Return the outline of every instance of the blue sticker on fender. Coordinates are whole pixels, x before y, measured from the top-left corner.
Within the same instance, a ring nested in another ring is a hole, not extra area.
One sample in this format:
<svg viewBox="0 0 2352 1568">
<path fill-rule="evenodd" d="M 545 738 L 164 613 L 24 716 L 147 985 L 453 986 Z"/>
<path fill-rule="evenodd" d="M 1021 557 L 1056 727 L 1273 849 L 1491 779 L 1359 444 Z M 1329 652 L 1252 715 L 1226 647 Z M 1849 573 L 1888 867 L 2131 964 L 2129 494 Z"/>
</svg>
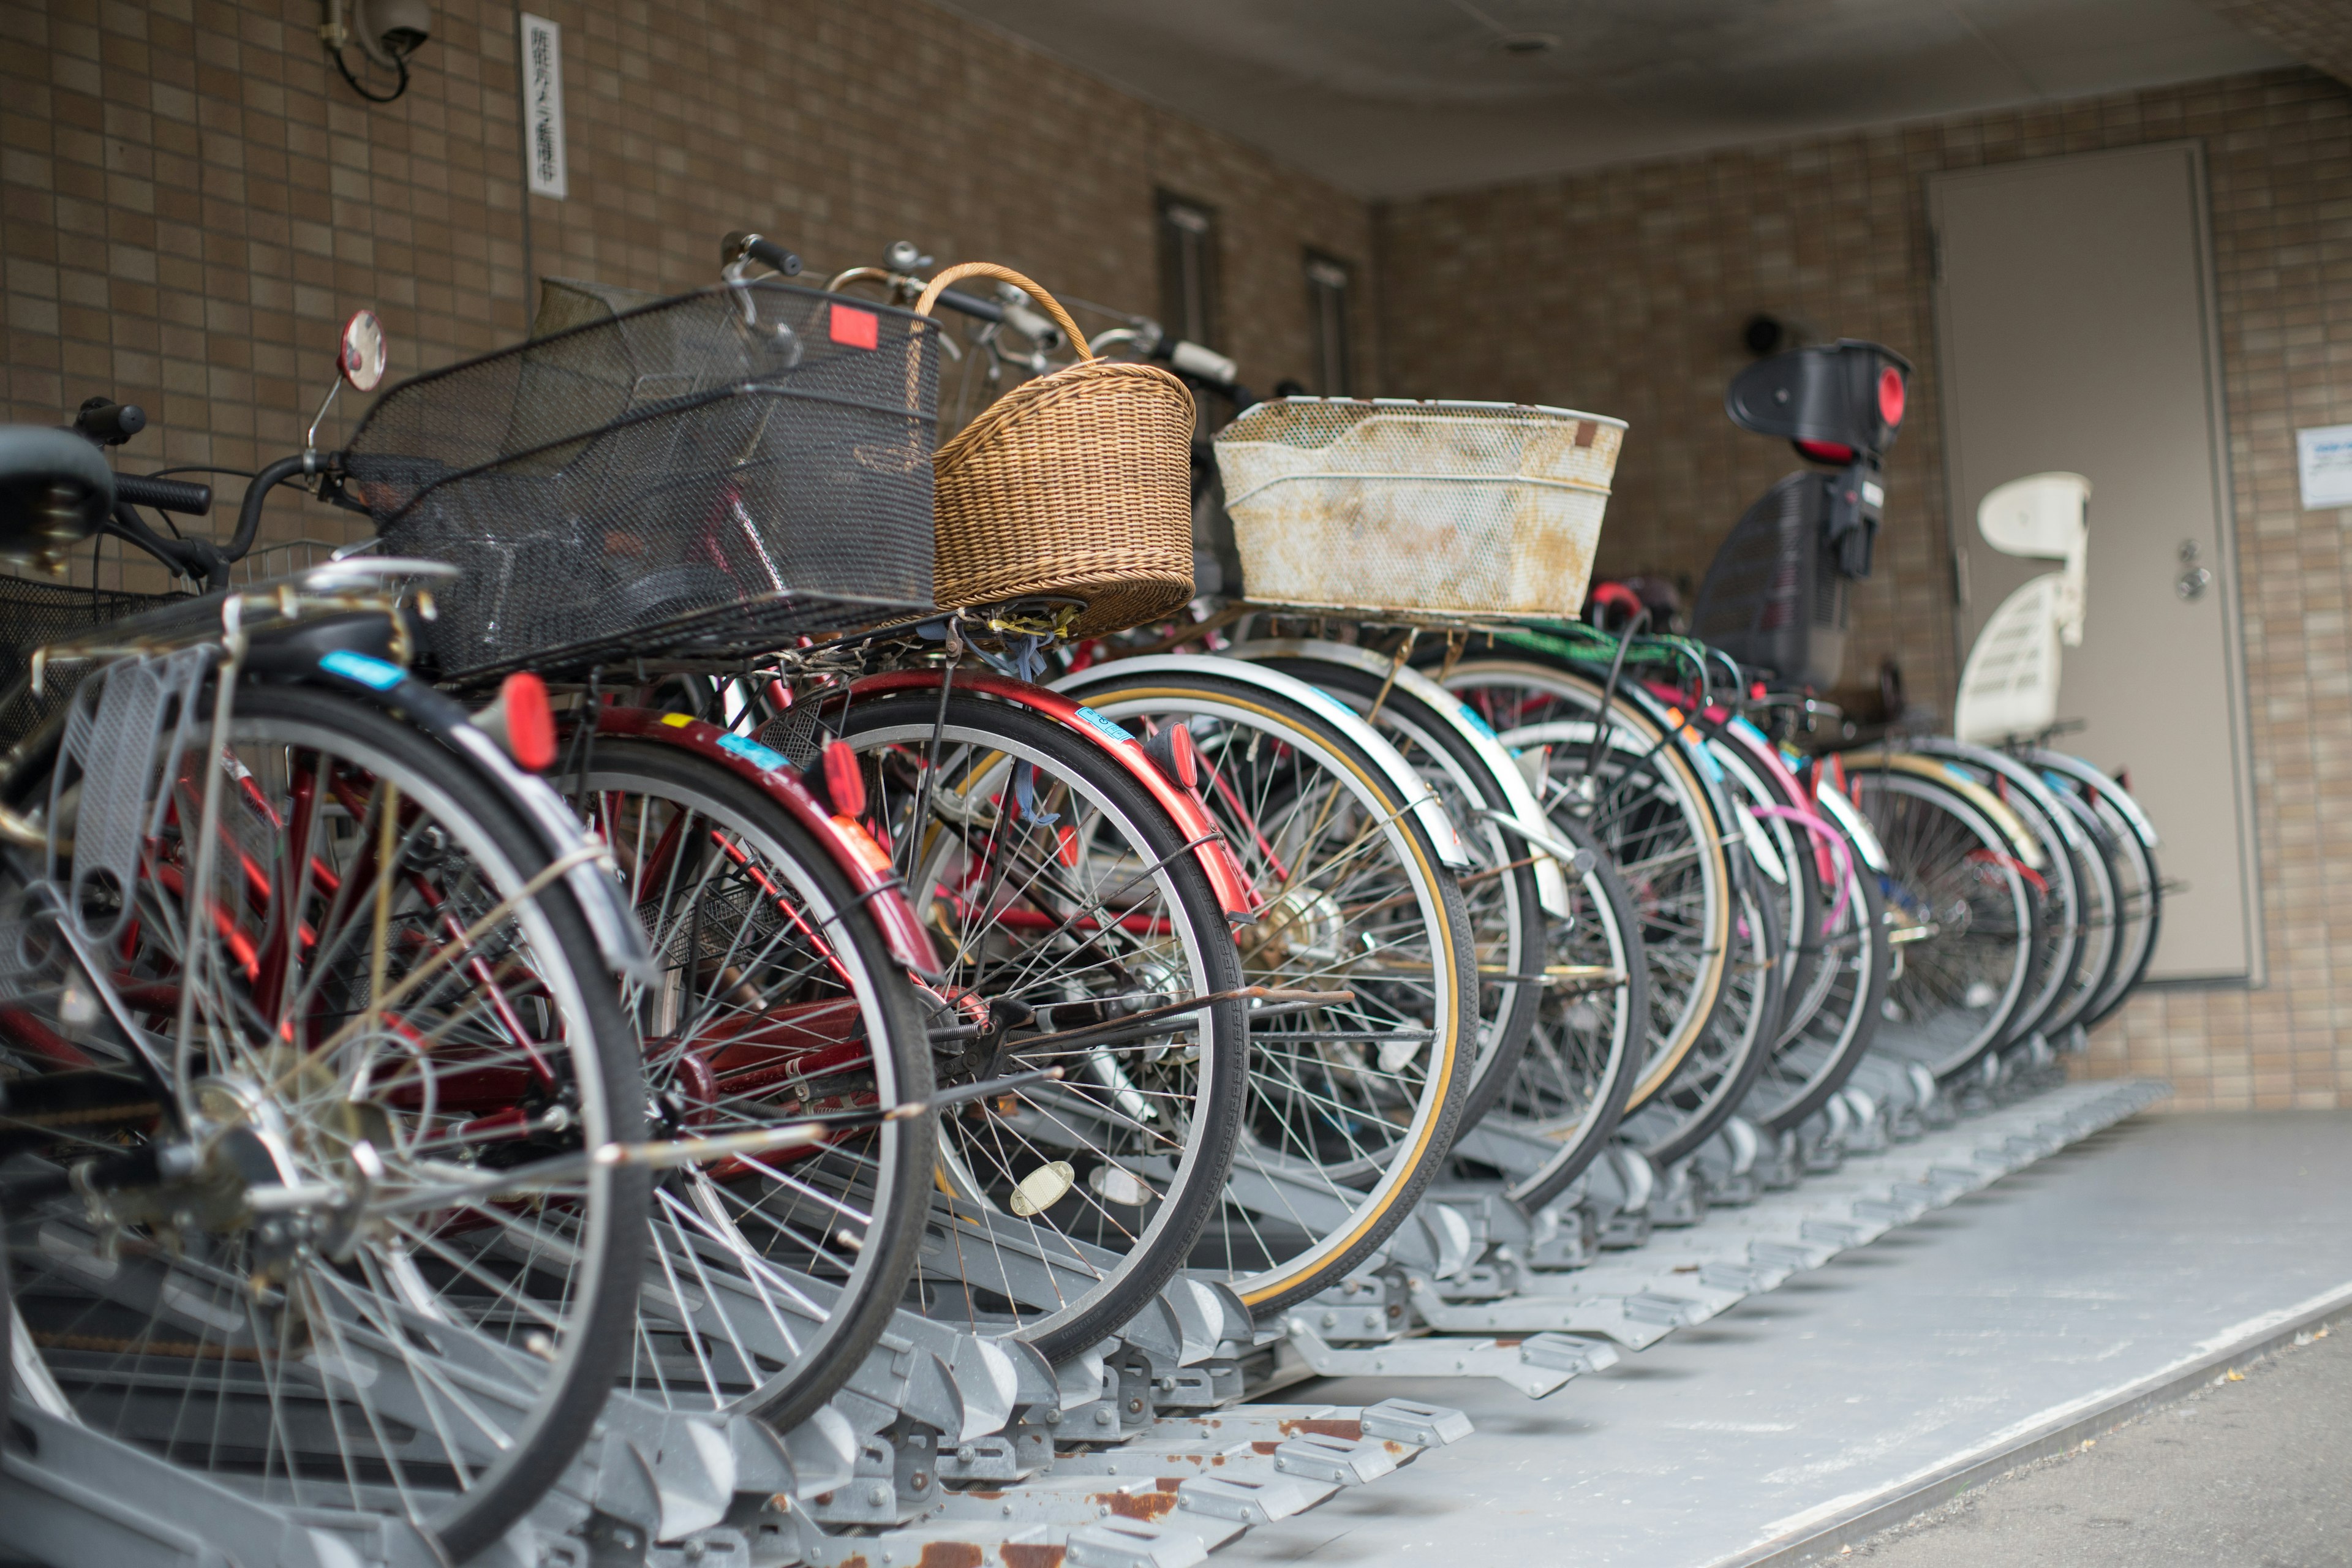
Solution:
<svg viewBox="0 0 2352 1568">
<path fill-rule="evenodd" d="M 763 772 L 786 770 L 790 765 L 787 756 L 758 742 L 730 732 L 721 732 L 717 739 L 717 744 L 723 750 L 749 761 Z"/>
<path fill-rule="evenodd" d="M 1498 733 L 1482 715 L 1466 704 L 1459 704 L 1459 712 L 1475 730 L 1490 739 L 1499 740 Z"/>
<path fill-rule="evenodd" d="M 1076 716 L 1104 737 L 1116 742 L 1134 742 L 1138 738 L 1091 707 L 1081 705 L 1076 710 Z"/>
<path fill-rule="evenodd" d="M 381 692 L 389 690 L 406 679 L 406 672 L 392 663 L 353 651 L 336 649 L 322 656 L 318 662 L 322 669 Z"/>
</svg>

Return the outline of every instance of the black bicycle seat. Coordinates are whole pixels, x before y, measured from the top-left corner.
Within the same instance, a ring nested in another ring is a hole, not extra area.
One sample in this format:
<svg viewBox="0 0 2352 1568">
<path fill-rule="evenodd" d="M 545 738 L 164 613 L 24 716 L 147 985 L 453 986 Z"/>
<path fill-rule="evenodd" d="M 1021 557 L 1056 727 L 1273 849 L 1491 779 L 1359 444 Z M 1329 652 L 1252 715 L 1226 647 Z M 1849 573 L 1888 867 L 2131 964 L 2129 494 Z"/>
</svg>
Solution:
<svg viewBox="0 0 2352 1568">
<path fill-rule="evenodd" d="M 0 425 L 0 559 L 20 563 L 45 563 L 97 531 L 113 508 L 115 493 L 112 473 L 97 448 L 80 435 L 63 428 Z"/>
</svg>

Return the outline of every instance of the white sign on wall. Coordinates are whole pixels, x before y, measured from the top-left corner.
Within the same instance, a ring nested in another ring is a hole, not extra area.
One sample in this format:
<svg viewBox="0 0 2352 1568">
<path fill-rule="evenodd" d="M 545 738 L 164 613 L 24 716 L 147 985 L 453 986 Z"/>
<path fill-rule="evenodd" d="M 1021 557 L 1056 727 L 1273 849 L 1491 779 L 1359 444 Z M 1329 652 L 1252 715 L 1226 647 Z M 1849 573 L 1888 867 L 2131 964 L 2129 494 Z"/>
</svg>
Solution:
<svg viewBox="0 0 2352 1568">
<path fill-rule="evenodd" d="M 562 199 L 568 196 L 561 67 L 561 28 L 557 23 L 524 12 L 521 16 L 524 124 L 529 189 L 533 194 Z"/>
<path fill-rule="evenodd" d="M 2296 432 L 2303 509 L 2306 510 L 2352 507 L 2352 425 L 2301 429 Z"/>
</svg>

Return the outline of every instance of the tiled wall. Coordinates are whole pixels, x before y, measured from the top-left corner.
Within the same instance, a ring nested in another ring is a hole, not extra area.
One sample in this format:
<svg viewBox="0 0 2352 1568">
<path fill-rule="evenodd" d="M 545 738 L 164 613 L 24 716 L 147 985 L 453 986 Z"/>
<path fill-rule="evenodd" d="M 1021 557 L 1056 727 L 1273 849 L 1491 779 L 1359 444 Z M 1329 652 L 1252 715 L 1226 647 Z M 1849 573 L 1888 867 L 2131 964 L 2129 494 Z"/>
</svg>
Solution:
<svg viewBox="0 0 2352 1568">
<path fill-rule="evenodd" d="M 919 0 L 532 0 L 530 9 L 562 25 L 571 199 L 531 198 L 527 254 L 517 128 L 514 12 L 487 0 L 436 0 L 436 26 L 405 98 L 365 105 L 331 71 L 316 37 L 317 0 L 14 0 L 0 10 L 0 251 L 5 254 L 6 418 L 51 421 L 94 391 L 143 403 L 156 428 L 132 450 L 143 460 L 241 465 L 294 448 L 328 378 L 338 322 L 358 304 L 381 311 L 403 374 L 521 337 L 536 298 L 532 272 L 672 290 L 714 281 L 719 236 L 750 226 L 785 240 L 819 269 L 873 260 L 901 237 L 946 259 L 999 259 L 1076 297 L 1149 312 L 1157 308 L 1151 195 L 1161 184 L 1221 209 L 1227 342 L 1257 384 L 1309 374 L 1304 247 L 1370 262 L 1370 225 L 1361 204 Z"/>
<path fill-rule="evenodd" d="M 2146 992 L 2095 1040 L 2089 1070 L 2166 1073 L 2189 1107 L 2352 1106 L 2352 638 L 2347 638 L 2346 513 L 2300 511 L 2293 430 L 2352 419 L 2352 89 L 2315 73 L 2289 71 L 1597 172 L 1399 205 L 1381 217 L 1388 384 L 1402 393 L 1518 397 L 1605 411 L 1633 422 L 1601 551 L 1603 570 L 1699 573 L 1742 506 L 1790 465 L 1786 447 L 1733 428 L 1721 411 L 1727 379 L 1748 360 L 1737 333 L 1752 310 L 1790 311 L 1829 332 L 1885 341 L 1918 362 L 1911 412 L 1894 458 L 1879 571 L 1858 593 L 1848 679 L 1895 655 L 1917 693 L 1948 710 L 1955 667 L 1922 176 L 1941 170 L 2188 137 L 2207 142 L 2247 648 L 2270 984 L 2263 989 Z"/>
<path fill-rule="evenodd" d="M 2336 0 L 2203 0 L 2206 6 L 2244 30 L 2268 41 L 2292 56 L 2342 79 L 2352 78 L 2352 9 Z"/>
</svg>

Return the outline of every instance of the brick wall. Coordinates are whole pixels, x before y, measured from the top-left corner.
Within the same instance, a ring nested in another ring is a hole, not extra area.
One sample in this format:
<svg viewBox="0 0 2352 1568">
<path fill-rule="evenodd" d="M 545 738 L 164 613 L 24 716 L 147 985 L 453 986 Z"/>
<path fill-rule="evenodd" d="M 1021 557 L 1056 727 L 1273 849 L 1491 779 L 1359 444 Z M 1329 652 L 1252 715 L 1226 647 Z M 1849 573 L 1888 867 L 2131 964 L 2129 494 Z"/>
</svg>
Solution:
<svg viewBox="0 0 2352 1568">
<path fill-rule="evenodd" d="M 1524 398 L 1614 413 L 1633 422 L 1601 552 L 1602 570 L 1699 573 L 1743 506 L 1790 464 L 1785 447 L 1731 427 L 1720 407 L 1726 382 L 1747 360 L 1739 325 L 1759 308 L 1794 314 L 1832 333 L 1883 340 L 1916 359 L 1912 412 L 1894 457 L 1879 572 L 1857 592 L 1849 679 L 1895 655 L 1919 694 L 1948 710 L 1956 673 L 1922 176 L 1941 170 L 2195 136 L 2208 150 L 2255 762 L 2258 828 L 2271 981 L 2265 989 L 2147 991 L 2095 1040 L 2089 1071 L 2166 1073 L 2188 1107 L 2352 1106 L 2352 640 L 2347 640 L 2345 515 L 2300 511 L 2293 429 L 2352 420 L 2352 89 L 2318 73 L 2282 72 L 1600 171 L 1396 205 L 1380 215 L 1388 384 L 1402 393 Z"/>
<path fill-rule="evenodd" d="M 363 303 L 383 314 L 403 374 L 519 339 L 536 300 L 531 272 L 674 290 L 714 281 L 719 237 L 748 224 L 785 240 L 819 269 L 878 259 L 889 241 L 908 237 L 942 259 L 1000 259 L 1077 297 L 1145 311 L 1157 309 L 1151 193 L 1164 184 L 1221 210 L 1226 346 L 1259 384 L 1309 373 L 1303 248 L 1370 262 L 1370 219 L 1362 204 L 919 0 L 877 0 L 855 7 L 797 0 L 534 0 L 533 10 L 562 25 L 571 200 L 531 197 L 526 259 L 511 10 L 478 0 L 442 0 L 407 96 L 384 107 L 364 104 L 335 76 L 316 38 L 316 0 L 12 0 L 0 16 L 0 254 L 5 254 L 6 418 L 51 422 L 96 390 L 145 405 L 156 428 L 132 449 L 142 462 L 249 464 L 296 447 L 325 382 L 341 317 Z"/>
<path fill-rule="evenodd" d="M 2289 54 L 2339 79 L 2352 80 L 2352 12 L 2336 0 L 2205 0 L 2208 8 Z"/>
</svg>

